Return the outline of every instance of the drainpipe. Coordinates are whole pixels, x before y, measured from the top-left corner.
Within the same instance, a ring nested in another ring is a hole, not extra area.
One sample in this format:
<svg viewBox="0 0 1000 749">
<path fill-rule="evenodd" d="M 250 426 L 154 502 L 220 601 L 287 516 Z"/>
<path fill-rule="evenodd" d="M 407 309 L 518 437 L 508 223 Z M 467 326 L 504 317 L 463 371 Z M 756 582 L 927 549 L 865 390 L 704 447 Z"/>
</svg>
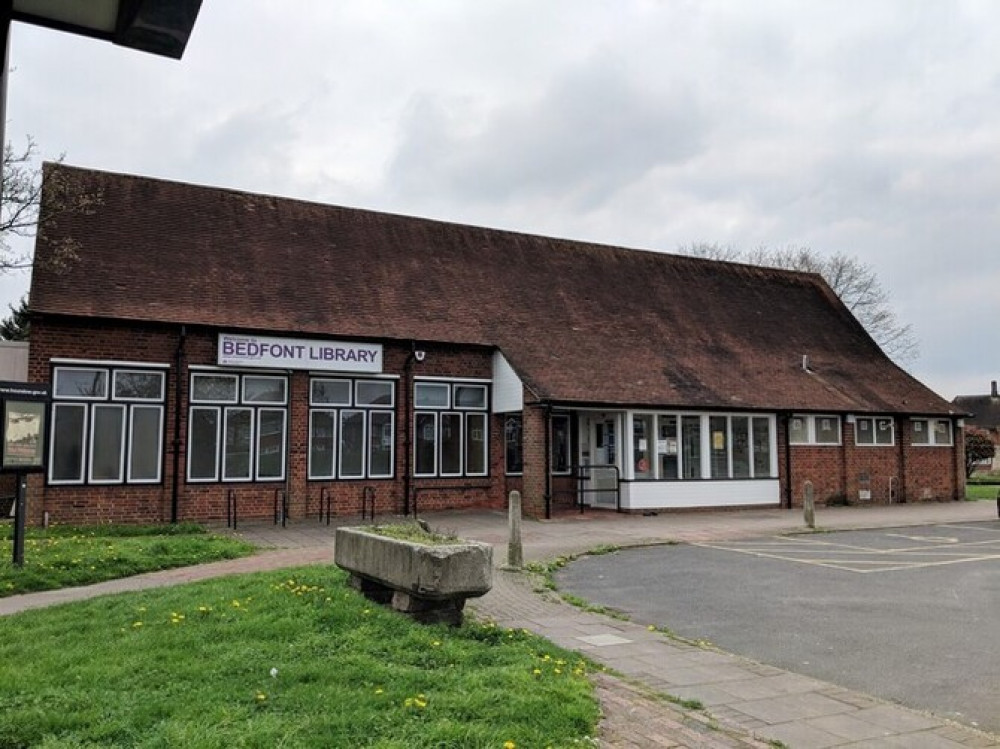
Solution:
<svg viewBox="0 0 1000 749">
<path fill-rule="evenodd" d="M 545 488 L 544 498 L 545 510 L 545 519 L 551 519 L 551 506 L 552 486 L 551 463 L 551 420 L 552 408 L 551 404 L 546 403 L 544 407 L 544 454 Z"/>
<path fill-rule="evenodd" d="M 790 424 L 791 414 L 786 412 L 783 416 L 783 420 L 785 428 L 785 463 L 786 485 L 785 496 L 786 494 L 786 509 L 792 509 L 793 503 L 793 493 L 791 461 Z"/>
<path fill-rule="evenodd" d="M 171 496 L 171 523 L 176 524 L 178 520 L 179 491 L 180 473 L 180 456 L 181 434 L 180 428 L 181 418 L 181 399 L 183 383 L 183 371 L 184 351 L 187 334 L 185 325 L 181 325 L 179 335 L 177 347 L 175 353 L 175 382 L 174 405 L 173 462 L 173 476 Z"/>
<path fill-rule="evenodd" d="M 404 364 L 404 378 L 405 400 L 402 396 L 399 400 L 401 405 L 405 402 L 406 411 L 404 421 L 405 425 L 404 432 L 405 467 L 404 478 L 404 495 L 403 512 L 405 517 L 410 514 L 410 509 L 412 486 L 412 421 L 413 405 L 412 401 L 413 395 L 413 366 L 416 359 L 416 348 L 415 341 L 410 341 L 411 350 L 408 354 Z"/>
</svg>

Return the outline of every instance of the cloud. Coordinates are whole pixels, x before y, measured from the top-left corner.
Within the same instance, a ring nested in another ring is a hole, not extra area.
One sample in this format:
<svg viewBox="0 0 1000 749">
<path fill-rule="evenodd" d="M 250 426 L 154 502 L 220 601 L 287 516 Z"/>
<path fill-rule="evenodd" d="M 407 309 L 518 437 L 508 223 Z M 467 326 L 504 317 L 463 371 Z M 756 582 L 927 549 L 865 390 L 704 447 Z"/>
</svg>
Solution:
<svg viewBox="0 0 1000 749">
<path fill-rule="evenodd" d="M 479 126 L 470 130 L 465 123 L 475 119 L 476 102 L 444 98 L 424 93 L 415 98 L 403 122 L 399 143 L 387 171 L 385 183 L 406 198 L 433 193 L 440 197 L 499 204 L 553 197 L 566 202 L 568 210 L 588 212 L 603 204 L 615 193 L 661 165 L 680 163 L 694 156 L 702 146 L 707 126 L 695 96 L 683 86 L 667 93 L 644 89 L 629 77 L 613 55 L 600 54 L 557 77 L 541 96 L 528 101 L 512 100 L 487 115 Z"/>
</svg>

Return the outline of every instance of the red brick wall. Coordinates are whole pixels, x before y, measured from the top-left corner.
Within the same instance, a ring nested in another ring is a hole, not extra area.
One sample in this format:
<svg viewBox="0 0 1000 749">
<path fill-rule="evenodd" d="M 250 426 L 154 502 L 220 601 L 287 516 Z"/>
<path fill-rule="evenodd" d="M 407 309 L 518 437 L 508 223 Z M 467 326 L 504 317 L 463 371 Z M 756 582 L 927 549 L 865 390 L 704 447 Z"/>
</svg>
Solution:
<svg viewBox="0 0 1000 749">
<path fill-rule="evenodd" d="M 505 507 L 502 430 L 499 419 L 489 419 L 489 476 L 479 478 L 411 479 L 409 507 L 406 502 L 407 428 L 412 386 L 407 384 L 407 362 L 411 348 L 403 344 L 384 345 L 384 373 L 398 375 L 396 394 L 395 480 L 308 481 L 308 372 L 294 372 L 289 379 L 289 449 L 286 481 L 251 483 L 186 483 L 187 401 L 189 366 L 215 364 L 217 333 L 209 330 L 189 329 L 184 344 L 180 423 L 178 520 L 225 520 L 227 513 L 227 499 L 230 489 L 235 493 L 239 518 L 272 518 L 276 495 L 286 491 L 290 518 L 319 517 L 322 499 L 328 496 L 333 514 L 361 514 L 363 491 L 369 485 L 375 492 L 376 514 L 412 512 L 414 501 L 420 510 L 476 506 Z M 50 382 L 52 357 L 107 361 L 121 361 L 168 365 L 162 485 L 46 486 L 42 476 L 31 476 L 30 505 L 31 522 L 40 523 L 47 511 L 51 521 L 82 523 L 105 522 L 164 522 L 171 518 L 175 397 L 175 357 L 180 338 L 180 326 L 133 326 L 126 324 L 39 318 L 33 324 L 29 381 Z M 412 361 L 411 375 L 487 379 L 492 378 L 492 353 L 489 349 L 421 343 L 426 355 L 423 362 Z"/>
<path fill-rule="evenodd" d="M 815 501 L 819 504 L 834 503 L 845 499 L 852 504 L 865 504 L 859 497 L 860 489 L 865 488 L 871 492 L 871 503 L 885 504 L 889 502 L 962 499 L 965 493 L 964 475 L 955 469 L 961 460 L 962 430 L 955 429 L 956 448 L 933 446 L 913 446 L 912 441 L 913 427 L 910 418 L 897 418 L 895 426 L 896 443 L 891 446 L 855 445 L 854 424 L 842 423 L 842 445 L 791 445 L 791 481 L 793 506 L 802 506 L 806 481 L 813 483 Z M 787 502 L 786 449 L 786 425 L 779 419 L 778 440 L 782 503 Z"/>
</svg>

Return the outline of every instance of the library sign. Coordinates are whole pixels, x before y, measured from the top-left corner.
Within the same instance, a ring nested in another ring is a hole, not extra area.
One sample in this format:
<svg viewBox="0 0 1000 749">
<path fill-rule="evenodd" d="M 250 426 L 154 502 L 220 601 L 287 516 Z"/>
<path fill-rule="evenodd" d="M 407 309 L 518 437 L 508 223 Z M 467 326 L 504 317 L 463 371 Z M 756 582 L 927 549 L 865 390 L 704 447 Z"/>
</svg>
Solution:
<svg viewBox="0 0 1000 749">
<path fill-rule="evenodd" d="M 364 344 L 338 341 L 272 337 L 237 334 L 219 333 L 217 361 L 218 365 L 280 369 L 373 373 L 382 373 L 383 361 L 382 344 Z"/>
</svg>

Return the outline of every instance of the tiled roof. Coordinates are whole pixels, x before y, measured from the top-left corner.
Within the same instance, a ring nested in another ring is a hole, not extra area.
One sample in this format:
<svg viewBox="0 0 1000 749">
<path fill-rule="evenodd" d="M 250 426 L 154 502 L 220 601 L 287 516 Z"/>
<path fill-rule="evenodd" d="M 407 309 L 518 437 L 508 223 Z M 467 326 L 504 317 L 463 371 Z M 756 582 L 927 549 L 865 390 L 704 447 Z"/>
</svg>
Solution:
<svg viewBox="0 0 1000 749">
<path fill-rule="evenodd" d="M 958 411 L 973 414 L 964 421 L 968 425 L 988 429 L 995 429 L 1000 427 L 1000 397 L 988 395 L 959 396 L 953 399 L 953 403 Z"/>
<path fill-rule="evenodd" d="M 562 402 L 738 409 L 776 409 L 846 412 L 948 414 L 952 406 L 890 362 L 818 276 L 511 232 L 49 164 L 44 170 L 103 196 L 94 212 L 60 217 L 39 240 L 30 300 L 33 312 L 206 325 L 231 330 L 479 344 L 498 347 L 531 390 L 541 399 Z M 79 258 L 61 273 L 52 272 L 46 260 L 67 236 L 77 245 Z"/>
</svg>

